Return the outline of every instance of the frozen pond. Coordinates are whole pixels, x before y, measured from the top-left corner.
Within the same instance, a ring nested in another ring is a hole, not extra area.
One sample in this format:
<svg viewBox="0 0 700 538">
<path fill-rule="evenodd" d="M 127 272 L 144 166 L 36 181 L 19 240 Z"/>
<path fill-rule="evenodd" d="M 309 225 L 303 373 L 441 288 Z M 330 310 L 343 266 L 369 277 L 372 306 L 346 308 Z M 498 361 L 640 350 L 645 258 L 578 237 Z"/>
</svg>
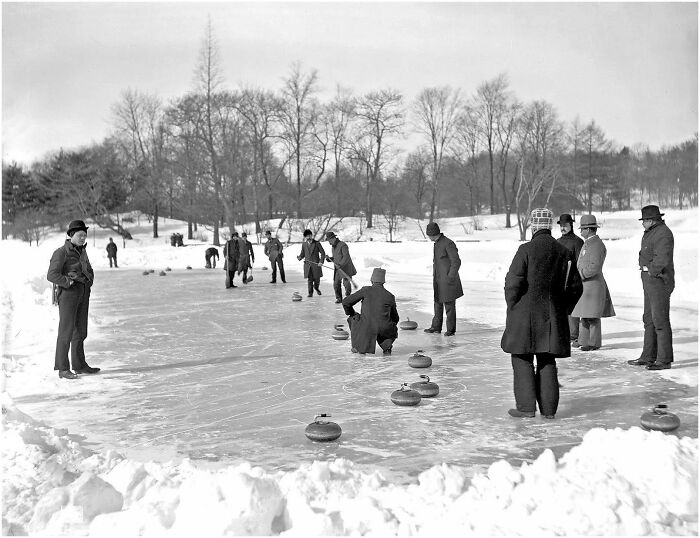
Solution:
<svg viewBox="0 0 700 538">
<path fill-rule="evenodd" d="M 113 449 L 135 459 L 169 459 L 177 455 L 226 464 L 245 460 L 268 469 L 295 469 L 300 463 L 341 457 L 384 470 L 398 481 L 405 481 L 434 464 L 446 462 L 482 470 L 496 459 L 505 458 L 512 463 L 533 459 L 546 447 L 558 456 L 580 442 L 584 433 L 593 427 L 622 428 L 638 425 L 641 412 L 663 401 L 682 418 L 678 436 L 697 437 L 697 390 L 623 363 L 641 349 L 642 329 L 616 332 L 614 321 L 603 325 L 605 349 L 588 355 L 577 350 L 572 358 L 559 360 L 561 399 L 556 421 L 510 419 L 506 410 L 513 406 L 511 360 L 499 347 L 502 329 L 477 323 L 479 306 L 467 309 L 458 301 L 458 324 L 457 337 L 427 335 L 421 330 L 431 322 L 425 307 L 433 292 L 430 277 L 391 280 L 386 287 L 397 296 L 399 314 L 419 322 L 419 331 L 400 331 L 392 356 L 351 354 L 350 342 L 331 339 L 332 325 L 346 322 L 340 305 L 335 304 L 329 274 L 321 281 L 322 297 L 306 298 L 306 283 L 296 269 L 288 270 L 288 284 L 268 284 L 270 272 L 256 269 L 254 283 L 225 291 L 223 270 L 175 269 L 165 277 L 134 270 L 98 271 L 92 299 L 90 334 L 85 344 L 89 364 L 103 368 L 101 374 L 65 384 L 64 392 L 16 391 L 10 378 L 7 389 L 24 412 L 51 425 L 82 433 L 90 449 Z M 403 382 L 415 382 L 425 372 L 441 387 L 439 396 L 408 408 L 396 407 L 388 397 Z M 330 413 L 344 431 L 339 441 L 326 444 L 313 443 L 304 437 L 304 427 L 320 412 Z M 501 283 L 463 281 L 471 302 L 505 309 Z M 428 370 L 409 368 L 407 357 L 420 348 L 434 359 Z M 675 344 L 697 347 L 697 331 L 674 330 Z M 303 294 L 303 302 L 291 302 L 292 291 Z M 626 311 L 623 300 L 614 303 L 620 316 Z M 621 359 L 615 350 L 626 351 Z"/>
</svg>

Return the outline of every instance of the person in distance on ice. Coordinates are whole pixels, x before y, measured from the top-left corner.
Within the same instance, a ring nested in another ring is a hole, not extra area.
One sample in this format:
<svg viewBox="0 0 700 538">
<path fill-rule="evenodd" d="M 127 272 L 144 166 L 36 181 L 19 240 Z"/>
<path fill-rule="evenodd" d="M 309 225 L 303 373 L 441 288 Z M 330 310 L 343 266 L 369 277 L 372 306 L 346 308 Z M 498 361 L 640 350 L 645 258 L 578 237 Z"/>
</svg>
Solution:
<svg viewBox="0 0 700 538">
<path fill-rule="evenodd" d="M 238 236 L 238 232 L 234 231 L 229 239 L 224 246 L 224 250 L 223 254 L 225 259 L 226 278 L 225 285 L 226 289 L 234 288 L 238 287 L 232 283 L 237 270 L 240 275 L 241 270 L 240 266 L 242 247 Z"/>
<path fill-rule="evenodd" d="M 642 238 L 639 260 L 644 297 L 644 311 L 643 315 L 644 331 L 644 342 L 641 355 L 638 359 L 627 362 L 633 365 L 646 365 L 647 370 L 659 370 L 671 368 L 673 360 L 672 332 L 670 322 L 670 296 L 675 287 L 675 274 L 673 257 L 674 239 L 672 232 L 661 218 L 664 215 L 656 204 L 642 207 L 642 224 L 645 230 Z"/>
<path fill-rule="evenodd" d="M 217 247 L 208 247 L 205 252 L 205 268 L 216 268 L 216 263 L 219 258 L 219 253 Z"/>
<path fill-rule="evenodd" d="M 585 241 L 577 260 L 577 268 L 583 284 L 583 293 L 572 313 L 570 318 L 580 318 L 580 332 L 579 341 L 582 351 L 598 350 L 602 346 L 601 318 L 616 316 L 606 282 L 603 276 L 602 270 L 607 251 L 603 242 L 597 234 L 598 226 L 594 215 L 582 215 L 580 222 L 580 231 Z"/>
<path fill-rule="evenodd" d="M 351 285 L 349 277 L 354 276 L 357 272 L 349 253 L 348 245 L 337 237 L 334 232 L 331 231 L 326 233 L 326 239 L 332 247 L 332 256 L 326 256 L 326 261 L 334 262 L 334 276 L 333 283 L 336 299 L 336 303 L 341 303 L 343 296 L 341 291 L 344 286 L 346 298 L 351 292 Z"/>
<path fill-rule="evenodd" d="M 518 248 L 506 276 L 504 289 L 507 306 L 506 326 L 501 342 L 501 347 L 506 353 L 510 353 L 514 377 L 514 391 L 516 407 L 507 412 L 514 417 L 534 417 L 537 403 L 544 418 L 554 418 L 558 407 L 559 393 L 556 358 L 570 357 L 571 352 L 568 317 L 582 293 L 581 281 L 571 252 L 551 236 L 552 214 L 548 209 L 539 208 L 532 211 L 530 219 L 532 239 Z M 536 370 L 533 364 L 535 355 L 537 360 Z"/>
<path fill-rule="evenodd" d="M 434 244 L 433 270 L 434 314 L 430 327 L 425 329 L 424 332 L 431 333 L 441 333 L 443 324 L 443 308 L 446 315 L 446 329 L 445 336 L 454 336 L 456 329 L 456 299 L 464 295 L 459 274 L 461 262 L 455 243 L 442 234 L 437 222 L 430 222 L 426 228 L 426 234 Z"/>
<path fill-rule="evenodd" d="M 319 296 L 321 294 L 320 287 L 320 279 L 323 275 L 321 265 L 326 256 L 325 252 L 320 242 L 313 239 L 313 233 L 308 228 L 303 232 L 304 240 L 300 254 L 297 257 L 298 260 L 304 260 L 304 276 L 308 282 L 308 297 L 312 297 L 314 288 Z"/>
<path fill-rule="evenodd" d="M 242 280 L 244 284 L 248 283 L 247 277 L 248 269 L 252 269 L 252 263 L 254 263 L 254 253 L 253 249 L 252 244 L 247 238 L 247 233 L 242 231 L 241 238 L 243 246 L 241 260 L 242 268 Z"/>
<path fill-rule="evenodd" d="M 584 242 L 583 239 L 576 235 L 573 230 L 573 225 L 575 221 L 570 214 L 561 214 L 557 224 L 559 224 L 562 236 L 557 240 L 572 252 L 574 261 L 578 260 L 579 255 Z M 579 328 L 580 320 L 578 317 L 568 316 L 571 345 L 574 347 L 579 347 Z"/>
<path fill-rule="evenodd" d="M 106 247 L 107 255 L 111 269 L 114 263 L 114 268 L 118 268 L 117 261 L 117 245 L 114 243 L 112 238 L 110 236 L 109 241 Z"/>
<path fill-rule="evenodd" d="M 91 367 L 85 361 L 84 342 L 88 333 L 88 318 L 90 291 L 94 280 L 94 273 L 85 250 L 88 228 L 82 220 L 74 220 L 69 224 L 64 245 L 55 250 L 51 258 L 47 275 L 47 279 L 54 284 L 55 293 L 54 297 L 59 309 L 59 322 L 54 369 L 59 371 L 59 378 L 74 379 L 80 377 L 76 374 L 96 374 L 101 368 Z M 68 350 L 71 354 L 72 372 L 69 367 Z"/>
<path fill-rule="evenodd" d="M 265 233 L 267 241 L 264 247 L 264 253 L 268 258 L 271 264 L 272 276 L 270 283 L 276 283 L 277 269 L 279 267 L 280 278 L 283 283 L 286 283 L 283 261 L 283 246 L 277 237 L 273 238 L 269 229 Z"/>
<path fill-rule="evenodd" d="M 384 354 L 391 354 L 393 343 L 398 335 L 397 324 L 400 318 L 398 314 L 394 295 L 384 288 L 386 273 L 385 269 L 375 268 L 372 273 L 371 280 L 371 286 L 365 286 L 356 292 L 346 297 L 342 301 L 343 309 L 348 316 L 348 322 L 351 332 L 351 351 L 362 353 L 375 353 L 375 345 L 379 344 Z M 353 306 L 362 300 L 361 314 L 356 313 Z"/>
</svg>

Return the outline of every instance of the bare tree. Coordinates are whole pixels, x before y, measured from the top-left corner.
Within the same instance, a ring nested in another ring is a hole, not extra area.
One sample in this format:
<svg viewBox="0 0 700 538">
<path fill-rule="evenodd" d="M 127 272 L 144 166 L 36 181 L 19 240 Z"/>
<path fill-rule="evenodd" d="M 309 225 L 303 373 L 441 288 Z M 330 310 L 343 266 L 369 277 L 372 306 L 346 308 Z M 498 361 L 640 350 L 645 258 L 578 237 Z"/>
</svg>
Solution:
<svg viewBox="0 0 700 538">
<path fill-rule="evenodd" d="M 429 181 L 427 169 L 430 165 L 430 157 L 427 150 L 421 146 L 409 154 L 404 165 L 404 176 L 409 183 L 415 204 L 417 218 L 422 219 L 424 215 L 423 206 L 423 200 Z"/>
<path fill-rule="evenodd" d="M 430 212 L 430 221 L 433 221 L 439 208 L 440 186 L 440 175 L 443 163 L 443 157 L 446 149 L 453 139 L 459 111 L 461 104 L 461 98 L 459 89 L 453 89 L 448 86 L 427 88 L 420 92 L 414 104 L 415 125 L 427 140 L 432 156 L 432 165 L 431 169 L 432 181 L 432 194 Z"/>
<path fill-rule="evenodd" d="M 478 214 L 480 209 L 479 182 L 479 156 L 483 148 L 477 112 L 470 106 L 464 106 L 461 111 L 455 128 L 455 143 L 451 156 L 464 172 L 458 177 L 468 190 L 469 198 L 469 211 L 471 215 Z"/>
<path fill-rule="evenodd" d="M 501 116 L 506 108 L 506 103 L 508 96 L 508 80 L 505 73 L 501 73 L 495 79 L 483 83 L 478 87 L 472 103 L 473 108 L 478 117 L 489 160 L 490 186 L 490 214 L 496 213 L 494 191 L 494 157 L 499 142 L 498 137 L 498 126 Z"/>
<path fill-rule="evenodd" d="M 588 191 L 587 192 L 587 209 L 589 214 L 592 213 L 592 205 L 594 186 L 599 180 L 600 170 L 598 166 L 601 156 L 610 150 L 611 144 L 606 138 L 601 128 L 597 125 L 593 119 L 591 122 L 585 126 L 581 134 L 582 145 L 585 152 Z"/>
<path fill-rule="evenodd" d="M 350 123 L 355 114 L 356 100 L 349 89 L 343 88 L 339 85 L 336 88 L 336 93 L 334 98 L 329 104 L 326 111 L 330 132 L 330 147 L 333 154 L 335 170 L 334 177 L 334 181 L 336 200 L 336 215 L 343 215 L 340 181 L 342 161 L 349 144 L 347 140 L 348 132 Z"/>
<path fill-rule="evenodd" d="M 513 200 L 515 196 L 514 184 L 509 190 L 507 186 L 506 175 L 508 163 L 508 158 L 520 111 L 521 105 L 517 100 L 508 97 L 503 104 L 503 109 L 496 119 L 496 130 L 498 141 L 498 159 L 499 169 L 498 174 L 500 178 L 502 194 L 504 199 L 505 207 L 506 220 L 505 224 L 506 228 L 511 228 L 511 223 L 510 214 Z"/>
<path fill-rule="evenodd" d="M 404 123 L 403 96 L 398 90 L 386 89 L 367 93 L 360 100 L 357 107 L 357 112 L 359 135 L 355 143 L 355 158 L 362 160 L 365 164 L 366 170 L 366 206 L 367 228 L 371 228 L 373 210 L 372 205 L 373 185 L 381 179 L 381 169 L 386 165 L 389 147 L 388 138 L 399 133 Z"/>
</svg>

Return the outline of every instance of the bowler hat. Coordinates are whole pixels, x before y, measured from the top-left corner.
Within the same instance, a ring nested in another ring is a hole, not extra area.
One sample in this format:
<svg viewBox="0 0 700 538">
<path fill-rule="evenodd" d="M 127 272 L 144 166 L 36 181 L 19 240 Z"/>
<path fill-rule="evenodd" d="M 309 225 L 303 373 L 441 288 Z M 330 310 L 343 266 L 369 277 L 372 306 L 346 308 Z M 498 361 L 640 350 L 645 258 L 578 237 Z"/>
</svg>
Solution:
<svg viewBox="0 0 700 538">
<path fill-rule="evenodd" d="M 646 219 L 655 220 L 661 220 L 661 217 L 665 215 L 660 212 L 660 208 L 656 205 L 649 205 L 642 208 L 642 217 L 638 220 L 648 220 Z"/>
<path fill-rule="evenodd" d="M 573 224 L 575 221 L 570 214 L 561 214 L 557 223 L 558 224 L 562 225 L 568 223 Z"/>
<path fill-rule="evenodd" d="M 67 235 L 71 236 L 77 231 L 82 230 L 87 233 L 88 228 L 82 220 L 75 220 L 70 222 L 69 227 L 68 225 Z"/>
<path fill-rule="evenodd" d="M 371 282 L 376 283 L 385 283 L 385 278 L 386 270 L 379 268 L 374 268 L 371 277 Z"/>
<path fill-rule="evenodd" d="M 429 236 L 435 236 L 441 234 L 440 229 L 437 223 L 435 222 L 431 222 L 427 225 L 426 230 L 426 234 Z"/>
<path fill-rule="evenodd" d="M 331 231 L 327 232 L 326 233 L 326 240 L 328 241 L 336 237 L 335 233 Z"/>
<path fill-rule="evenodd" d="M 597 224 L 595 215 L 582 215 L 580 219 L 580 224 L 579 229 L 592 228 L 597 228 L 601 227 Z"/>
</svg>

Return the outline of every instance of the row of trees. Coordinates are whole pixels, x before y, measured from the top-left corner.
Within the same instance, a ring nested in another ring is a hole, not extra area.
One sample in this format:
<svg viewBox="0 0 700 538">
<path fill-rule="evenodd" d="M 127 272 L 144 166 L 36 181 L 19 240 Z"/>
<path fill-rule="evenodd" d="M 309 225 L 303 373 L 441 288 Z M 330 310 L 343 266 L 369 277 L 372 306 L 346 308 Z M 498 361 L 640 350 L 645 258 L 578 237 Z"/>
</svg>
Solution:
<svg viewBox="0 0 700 538">
<path fill-rule="evenodd" d="M 220 229 L 254 221 L 258 233 L 262 222 L 278 217 L 301 219 L 319 214 L 341 216 L 362 214 L 371 229 L 376 214 L 434 219 L 445 216 L 505 213 L 505 225 L 511 227 L 513 213 L 524 238 L 529 210 L 540 205 L 574 213 L 628 208 L 652 201 L 665 205 L 697 205 L 697 138 L 654 152 L 643 146 L 617 147 L 595 122 L 564 122 L 550 103 L 542 100 L 524 103 L 511 91 L 505 73 L 479 85 L 472 95 L 448 86 L 426 88 L 410 103 L 399 90 L 386 88 L 357 95 L 339 85 L 330 99 L 320 99 L 318 72 L 293 65 L 277 90 L 249 87 L 230 89 L 225 86 L 216 40 L 210 23 L 205 32 L 191 91 L 166 103 L 156 96 L 128 88 L 113 108 L 113 132 L 102 143 L 72 151 L 59 151 L 28 168 L 3 163 L 3 235 L 14 234 L 30 239 L 40 227 L 80 213 L 126 237 L 128 233 L 118 213 L 136 208 L 152 216 L 154 238 L 158 236 L 159 215 L 187 220 L 191 239 L 198 223 L 212 227 L 214 245 L 220 242 Z"/>
</svg>

